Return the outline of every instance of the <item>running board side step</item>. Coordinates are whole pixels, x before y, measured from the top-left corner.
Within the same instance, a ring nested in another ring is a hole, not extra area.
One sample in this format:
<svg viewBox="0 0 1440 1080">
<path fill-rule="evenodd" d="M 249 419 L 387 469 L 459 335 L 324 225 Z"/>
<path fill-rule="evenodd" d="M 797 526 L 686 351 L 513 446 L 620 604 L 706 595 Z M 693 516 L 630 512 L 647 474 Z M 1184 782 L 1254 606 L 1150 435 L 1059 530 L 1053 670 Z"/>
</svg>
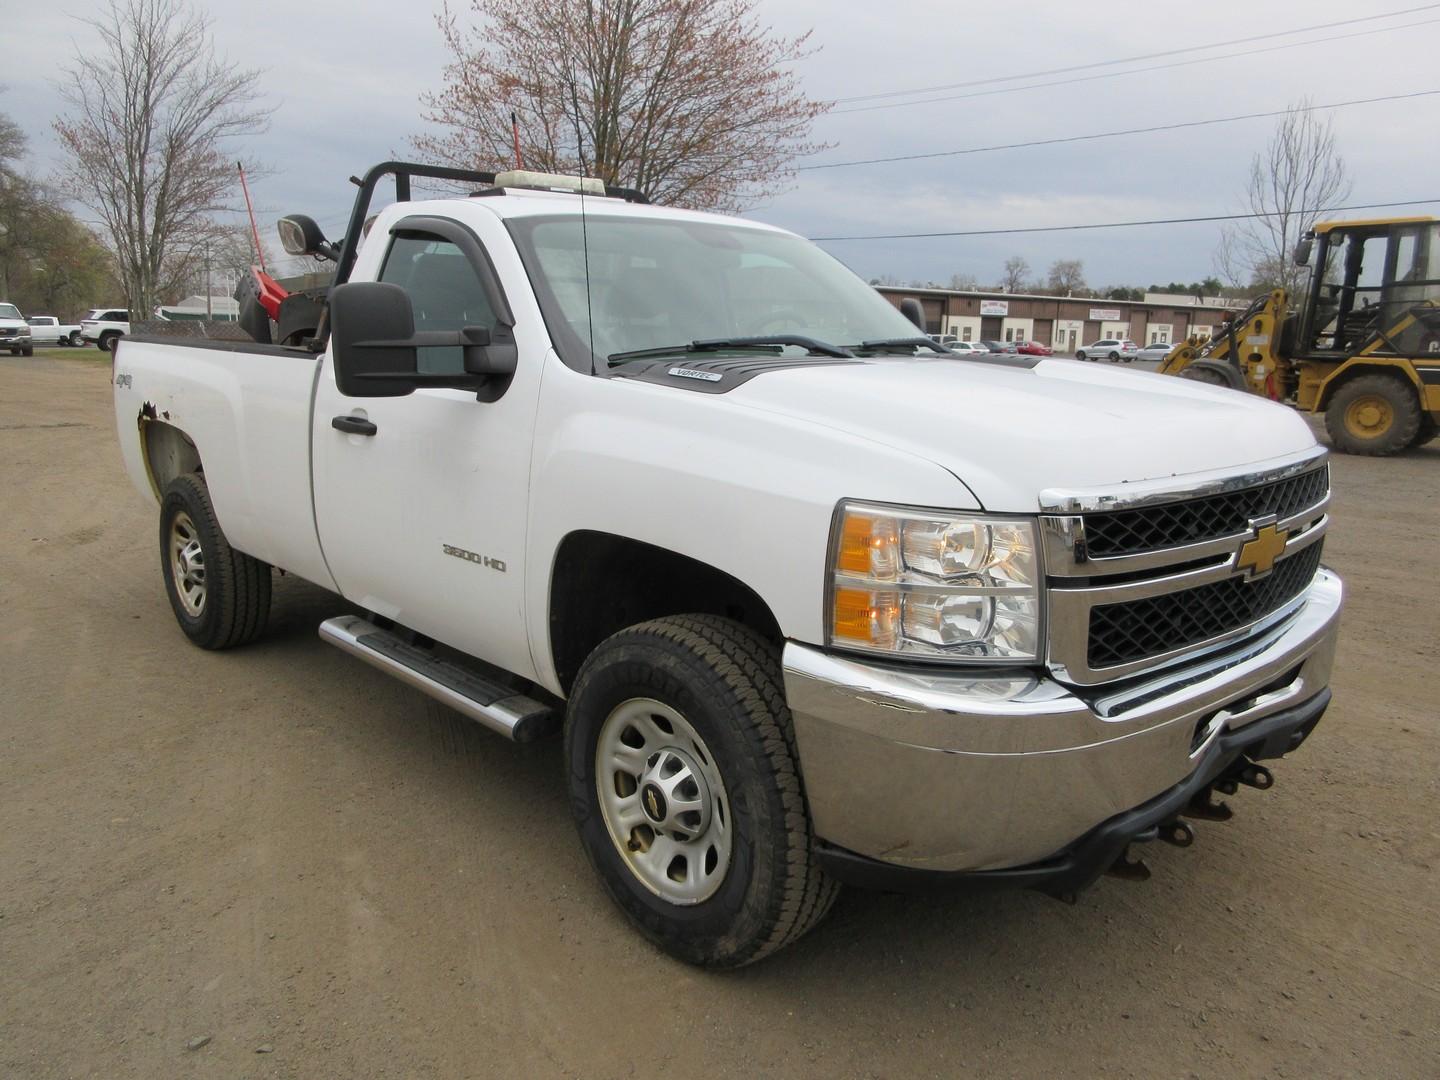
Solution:
<svg viewBox="0 0 1440 1080">
<path fill-rule="evenodd" d="M 529 742 L 553 732 L 556 719 L 552 708 L 454 662 L 441 659 L 428 650 L 407 643 L 400 636 L 353 614 L 324 620 L 319 629 L 320 638 L 515 742 Z"/>
</svg>

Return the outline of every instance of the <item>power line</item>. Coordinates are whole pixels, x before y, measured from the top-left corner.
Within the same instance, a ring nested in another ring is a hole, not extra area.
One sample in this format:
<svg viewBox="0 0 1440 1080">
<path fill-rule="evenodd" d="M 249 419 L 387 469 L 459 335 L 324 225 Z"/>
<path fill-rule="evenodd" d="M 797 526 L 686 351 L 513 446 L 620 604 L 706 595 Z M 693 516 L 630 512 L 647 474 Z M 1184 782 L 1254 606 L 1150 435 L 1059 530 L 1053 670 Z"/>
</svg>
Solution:
<svg viewBox="0 0 1440 1080">
<path fill-rule="evenodd" d="M 1093 69 L 1173 56 L 1265 40 L 1391 18 L 1440 7 L 1440 2 L 1385 13 L 1313 25 L 1206 44 L 1066 67 L 906 90 L 896 90 L 832 99 L 831 104 L 842 104 L 945 91 Z"/>
<path fill-rule="evenodd" d="M 846 236 L 812 237 L 813 242 L 827 242 L 966 237 L 1091 230 L 1145 226 L 1219 222 L 1282 216 L 1286 213 L 1300 215 L 1433 204 L 1440 203 L 1440 198 L 1433 198 L 1285 211 L 1258 212 L 1163 219 L 1155 219 L 1053 226 L 1009 228 L 899 234 L 877 234 Z"/>
<path fill-rule="evenodd" d="M 1060 137 L 961 149 L 798 166 L 795 171 L 809 171 L 875 164 L 911 161 L 1023 148 L 1090 141 L 1128 135 L 1152 133 L 1282 116 L 1292 112 L 1307 112 L 1351 106 L 1440 95 L 1440 88 L 1415 92 L 1317 105 L 1313 105 L 1202 120 L 1141 127 L 1073 136 Z"/>
<path fill-rule="evenodd" d="M 1113 72 L 1036 83 L 1015 87 L 1003 87 L 911 101 L 903 101 L 846 109 L 832 110 L 824 115 L 831 116 L 919 105 L 941 103 L 1107 79 L 1130 75 L 1209 63 L 1214 61 L 1256 55 L 1428 25 L 1439 22 L 1440 19 L 1431 19 L 1375 29 L 1325 37 L 1208 57 Z"/>
</svg>

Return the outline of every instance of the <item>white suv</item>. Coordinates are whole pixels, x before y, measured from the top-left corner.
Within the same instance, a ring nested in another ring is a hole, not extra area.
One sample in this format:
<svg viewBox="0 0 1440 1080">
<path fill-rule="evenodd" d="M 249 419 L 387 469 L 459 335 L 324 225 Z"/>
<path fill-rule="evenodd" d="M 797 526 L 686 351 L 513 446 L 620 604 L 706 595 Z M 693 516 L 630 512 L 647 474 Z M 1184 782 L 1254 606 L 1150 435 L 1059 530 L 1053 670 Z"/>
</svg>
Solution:
<svg viewBox="0 0 1440 1080">
<path fill-rule="evenodd" d="M 80 335 L 83 340 L 93 342 L 103 350 L 112 352 L 116 341 L 130 332 L 130 313 L 122 309 L 93 309 L 81 323 Z"/>
<path fill-rule="evenodd" d="M 1129 339 L 1102 339 L 1078 349 L 1075 355 L 1077 360 L 1097 359 L 1103 356 L 1112 362 L 1123 360 L 1127 362 L 1134 360 L 1138 350 L 1137 344 Z"/>
</svg>

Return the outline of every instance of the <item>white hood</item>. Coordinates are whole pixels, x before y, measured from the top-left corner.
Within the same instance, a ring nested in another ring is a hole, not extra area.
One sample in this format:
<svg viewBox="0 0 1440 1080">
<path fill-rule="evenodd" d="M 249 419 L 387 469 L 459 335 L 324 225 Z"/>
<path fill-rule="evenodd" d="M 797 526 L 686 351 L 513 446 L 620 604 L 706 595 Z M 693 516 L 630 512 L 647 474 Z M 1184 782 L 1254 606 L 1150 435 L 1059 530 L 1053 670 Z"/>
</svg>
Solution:
<svg viewBox="0 0 1440 1080">
<path fill-rule="evenodd" d="M 1293 410 L 1247 394 L 1183 379 L 1047 358 L 1031 368 L 937 357 L 902 359 L 808 367 L 764 373 L 725 395 L 738 404 L 793 416 L 909 452 L 939 464 L 965 483 L 985 509 L 1000 512 L 1035 512 L 1043 489 L 1088 488 L 1232 468 L 1236 471 L 1315 445 L 1309 425 Z"/>
</svg>

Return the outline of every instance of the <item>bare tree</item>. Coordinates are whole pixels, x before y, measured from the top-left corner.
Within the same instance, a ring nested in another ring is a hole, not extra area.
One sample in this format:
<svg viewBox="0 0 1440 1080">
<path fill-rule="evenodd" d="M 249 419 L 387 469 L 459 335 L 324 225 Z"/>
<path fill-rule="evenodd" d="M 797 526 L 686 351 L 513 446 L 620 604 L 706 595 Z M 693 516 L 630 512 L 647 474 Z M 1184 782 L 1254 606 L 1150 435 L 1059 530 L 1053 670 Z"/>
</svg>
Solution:
<svg viewBox="0 0 1440 1080">
<path fill-rule="evenodd" d="M 958 272 L 951 275 L 948 286 L 951 290 L 962 291 L 975 291 L 978 287 L 978 280 L 973 274 Z"/>
<path fill-rule="evenodd" d="M 1003 266 L 1003 276 L 1001 282 L 1001 290 L 1008 293 L 1020 291 L 1023 287 L 1025 279 L 1031 270 L 1028 261 L 1018 254 L 1007 259 Z"/>
<path fill-rule="evenodd" d="M 1069 295 L 1084 291 L 1086 287 L 1082 259 L 1062 259 L 1052 262 L 1047 275 L 1046 286 L 1054 295 Z"/>
<path fill-rule="evenodd" d="M 1284 288 L 1293 293 L 1304 271 L 1293 265 L 1291 254 L 1301 235 L 1325 212 L 1345 201 L 1352 188 L 1343 159 L 1336 148 L 1330 117 L 1320 118 L 1307 99 L 1292 106 L 1277 126 L 1265 150 L 1253 157 L 1246 193 L 1246 210 L 1258 217 L 1226 226 L 1216 256 L 1216 268 L 1233 286 L 1259 289 Z"/>
<path fill-rule="evenodd" d="M 150 313 L 172 276 L 182 248 L 192 249 L 215 233 L 214 213 L 225 209 L 238 181 L 232 142 L 264 128 L 267 113 L 256 106 L 259 73 L 234 66 L 215 56 L 209 17 L 187 7 L 184 0 L 111 0 L 106 12 L 86 22 L 101 37 L 98 46 L 87 47 L 58 86 L 71 111 L 53 125 L 68 153 L 60 177 L 71 195 L 104 220 L 130 310 Z"/>
<path fill-rule="evenodd" d="M 561 173 L 582 172 L 614 185 L 635 187 L 655 201 L 678 206 L 731 210 L 783 187 L 792 159 L 822 148 L 807 141 L 812 121 L 829 107 L 803 95 L 792 63 L 810 54 L 807 34 L 792 38 L 775 37 L 755 18 L 753 0 L 470 0 L 477 26 L 463 28 L 448 3 L 436 19 L 453 59 L 445 69 L 443 90 L 421 95 L 424 117 L 442 132 L 411 139 L 416 150 L 428 159 L 465 168 L 507 168 L 513 165 L 511 116 L 517 117 L 524 164 L 529 168 Z"/>
</svg>

